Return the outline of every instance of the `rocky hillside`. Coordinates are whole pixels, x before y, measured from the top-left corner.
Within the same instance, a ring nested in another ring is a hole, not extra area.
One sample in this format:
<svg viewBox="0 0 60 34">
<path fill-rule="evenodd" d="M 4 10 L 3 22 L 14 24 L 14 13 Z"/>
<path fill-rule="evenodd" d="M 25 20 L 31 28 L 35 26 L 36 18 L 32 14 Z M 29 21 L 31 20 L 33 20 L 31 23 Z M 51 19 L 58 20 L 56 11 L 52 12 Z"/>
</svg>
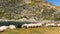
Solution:
<svg viewBox="0 0 60 34">
<path fill-rule="evenodd" d="M 36 20 L 60 20 L 60 10 L 56 8 L 53 4 L 50 3 L 45 0 L 0 0 L 0 19 L 16 19 L 27 18 L 25 19 L 34 18 Z"/>
</svg>

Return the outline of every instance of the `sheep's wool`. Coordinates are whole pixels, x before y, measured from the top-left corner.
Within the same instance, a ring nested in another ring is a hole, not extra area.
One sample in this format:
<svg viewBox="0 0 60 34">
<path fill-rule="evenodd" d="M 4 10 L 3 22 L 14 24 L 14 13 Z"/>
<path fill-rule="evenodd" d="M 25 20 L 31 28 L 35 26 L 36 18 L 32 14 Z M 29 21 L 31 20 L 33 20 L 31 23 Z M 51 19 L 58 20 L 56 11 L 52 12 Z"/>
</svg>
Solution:
<svg viewBox="0 0 60 34">
<path fill-rule="evenodd" d="M 9 28 L 10 29 L 14 29 L 17 28 L 13 25 L 10 25 Z"/>
<path fill-rule="evenodd" d="M 4 31 L 4 28 L 2 27 L 0 27 L 0 31 Z"/>
</svg>

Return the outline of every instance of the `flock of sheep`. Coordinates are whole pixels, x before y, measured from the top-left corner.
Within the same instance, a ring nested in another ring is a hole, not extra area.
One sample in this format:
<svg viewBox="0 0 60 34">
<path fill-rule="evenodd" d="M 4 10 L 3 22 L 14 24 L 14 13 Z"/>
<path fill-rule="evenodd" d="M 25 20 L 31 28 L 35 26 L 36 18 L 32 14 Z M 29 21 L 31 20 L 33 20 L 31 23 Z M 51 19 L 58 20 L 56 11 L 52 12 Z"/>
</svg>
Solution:
<svg viewBox="0 0 60 34">
<path fill-rule="evenodd" d="M 56 27 L 60 27 L 60 24 L 52 23 L 36 23 L 34 24 L 24 24 L 23 23 L 22 28 L 24 27 L 28 28 L 33 27 L 39 27 L 44 26 L 49 27 L 49 26 L 53 27 L 58 26 Z"/>
<path fill-rule="evenodd" d="M 8 29 L 15 29 L 17 27 L 14 25 L 11 25 L 7 26 L 0 26 L 0 32 L 2 32 Z"/>
<path fill-rule="evenodd" d="M 60 24 L 52 23 L 32 23 L 28 24 L 23 24 L 18 27 L 24 28 L 22 27 L 27 28 L 36 27 L 47 26 L 47 27 L 50 26 L 54 26 L 52 27 L 56 26 L 60 27 Z M 14 25 L 11 25 L 7 26 L 0 26 L 0 32 L 2 32 L 8 29 L 13 29 L 18 28 Z"/>
</svg>

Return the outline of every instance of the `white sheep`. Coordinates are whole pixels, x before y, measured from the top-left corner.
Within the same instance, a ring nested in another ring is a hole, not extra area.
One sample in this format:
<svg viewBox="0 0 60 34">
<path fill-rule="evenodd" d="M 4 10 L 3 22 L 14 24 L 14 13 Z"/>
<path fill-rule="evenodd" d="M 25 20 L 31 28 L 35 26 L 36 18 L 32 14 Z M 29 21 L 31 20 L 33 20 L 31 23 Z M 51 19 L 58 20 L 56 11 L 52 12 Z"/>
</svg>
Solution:
<svg viewBox="0 0 60 34">
<path fill-rule="evenodd" d="M 32 27 L 37 27 L 37 24 L 32 24 Z"/>
<path fill-rule="evenodd" d="M 42 26 L 42 23 L 37 23 L 36 25 L 39 27 L 40 26 Z"/>
<path fill-rule="evenodd" d="M 51 23 L 51 26 L 56 26 L 56 24 L 55 23 Z"/>
<path fill-rule="evenodd" d="M 56 24 L 52 23 L 48 24 L 45 25 L 47 26 L 56 26 Z"/>
<path fill-rule="evenodd" d="M 8 29 L 8 26 L 1 26 L 0 28 L 0 32 L 4 31 L 4 30 Z"/>
<path fill-rule="evenodd" d="M 40 23 L 34 23 L 36 24 L 30 23 L 32 24 L 23 24 L 22 27 L 28 27 L 26 28 L 33 27 L 42 26 L 42 24 Z"/>
<path fill-rule="evenodd" d="M 4 28 L 2 27 L 0 27 L 0 32 L 4 31 Z"/>
<path fill-rule="evenodd" d="M 55 24 L 59 27 L 60 27 L 60 24 Z"/>
<path fill-rule="evenodd" d="M 27 24 L 24 24 L 20 27 L 24 28 L 22 27 L 27 27 Z"/>
<path fill-rule="evenodd" d="M 33 26 L 33 24 L 28 24 L 26 27 L 28 28 Z"/>
<path fill-rule="evenodd" d="M 31 24 L 28 26 L 33 27 L 37 27 L 37 24 Z"/>
<path fill-rule="evenodd" d="M 9 29 L 15 29 L 17 27 L 14 25 L 9 25 Z"/>
<path fill-rule="evenodd" d="M 28 23 L 27 28 L 32 27 L 42 26 L 42 24 L 38 23 L 40 24 L 29 24 Z"/>
<path fill-rule="evenodd" d="M 27 28 L 32 27 L 36 27 L 36 24 L 27 24 L 26 26 Z"/>
<path fill-rule="evenodd" d="M 46 26 L 51 26 L 51 24 L 46 24 Z"/>
</svg>

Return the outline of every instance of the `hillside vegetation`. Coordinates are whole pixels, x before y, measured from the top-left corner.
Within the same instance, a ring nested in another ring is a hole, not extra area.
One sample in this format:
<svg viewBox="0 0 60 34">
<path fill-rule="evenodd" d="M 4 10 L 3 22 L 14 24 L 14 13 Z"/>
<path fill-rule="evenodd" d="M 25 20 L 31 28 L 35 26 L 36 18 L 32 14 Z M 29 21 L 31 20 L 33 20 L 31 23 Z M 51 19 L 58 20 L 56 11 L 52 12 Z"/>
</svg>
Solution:
<svg viewBox="0 0 60 34">
<path fill-rule="evenodd" d="M 13 19 L 17 20 L 18 19 L 25 18 L 29 19 L 30 18 L 34 18 L 36 20 L 60 20 L 60 10 L 56 9 L 56 7 L 50 3 L 45 0 L 0 0 L 0 18 L 3 19 Z"/>
</svg>

